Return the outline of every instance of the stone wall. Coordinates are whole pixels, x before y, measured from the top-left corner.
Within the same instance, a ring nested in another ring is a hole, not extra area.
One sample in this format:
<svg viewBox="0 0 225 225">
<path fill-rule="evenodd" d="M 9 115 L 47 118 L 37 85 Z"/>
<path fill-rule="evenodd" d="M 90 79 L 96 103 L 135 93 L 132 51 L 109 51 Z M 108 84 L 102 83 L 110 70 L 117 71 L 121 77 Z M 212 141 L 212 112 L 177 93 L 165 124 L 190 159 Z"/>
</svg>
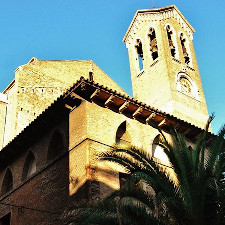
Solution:
<svg viewBox="0 0 225 225">
<path fill-rule="evenodd" d="M 7 103 L 7 99 L 6 95 L 5 95 L 1 93 L 0 93 L 0 149 L 1 149 L 3 142 L 3 135 L 1 135 L 2 134 L 4 133 L 5 125 L 6 108 Z"/>
<path fill-rule="evenodd" d="M 8 101 L 4 139 L 4 146 L 17 135 L 52 103 L 64 92 L 74 84 L 82 76 L 87 79 L 89 79 L 89 73 L 92 72 L 93 78 L 94 81 L 125 94 L 125 92 L 92 61 L 79 60 L 69 61 L 44 61 L 34 58 L 27 64 L 19 67 L 15 72 L 15 80 L 12 87 L 6 90 L 5 93 L 8 97 Z"/>
</svg>

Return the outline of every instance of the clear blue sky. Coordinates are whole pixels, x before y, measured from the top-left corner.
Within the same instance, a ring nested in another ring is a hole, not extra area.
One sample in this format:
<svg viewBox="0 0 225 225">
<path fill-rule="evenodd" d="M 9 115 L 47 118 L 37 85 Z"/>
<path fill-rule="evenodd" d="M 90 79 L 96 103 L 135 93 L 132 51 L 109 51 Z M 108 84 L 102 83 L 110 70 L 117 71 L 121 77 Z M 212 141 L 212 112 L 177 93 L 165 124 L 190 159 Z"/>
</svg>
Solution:
<svg viewBox="0 0 225 225">
<path fill-rule="evenodd" d="M 9 1 L 1 1 L 0 6 L 0 24 L 1 28 L 0 37 L 0 92 L 4 89 L 14 77 L 14 70 L 19 66 L 26 63 L 34 56 L 40 59 L 91 59 L 131 95 L 130 73 L 129 68 L 127 51 L 122 39 L 137 9 L 152 8 L 152 0 L 115 0 L 111 1 L 107 0 L 11 0 Z M 225 28 L 225 0 L 209 1 L 211 0 L 154 0 L 156 7 L 165 6 L 175 4 L 195 29 L 194 40 L 194 44 L 205 94 L 209 112 L 215 112 L 216 117 L 212 125 L 215 133 L 225 121 Z"/>
</svg>

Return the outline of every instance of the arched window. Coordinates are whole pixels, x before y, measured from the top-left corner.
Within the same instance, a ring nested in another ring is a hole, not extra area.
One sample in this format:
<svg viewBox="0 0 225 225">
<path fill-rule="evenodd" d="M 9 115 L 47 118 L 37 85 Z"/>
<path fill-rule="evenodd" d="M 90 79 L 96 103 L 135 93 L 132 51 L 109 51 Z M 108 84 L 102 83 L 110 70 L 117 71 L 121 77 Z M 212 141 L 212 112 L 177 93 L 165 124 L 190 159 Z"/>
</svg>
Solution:
<svg viewBox="0 0 225 225">
<path fill-rule="evenodd" d="M 36 171 L 36 163 L 34 155 L 32 152 L 29 152 L 27 156 L 25 161 L 23 170 L 22 179 L 24 180 L 28 178 L 33 175 Z"/>
<path fill-rule="evenodd" d="M 160 135 L 158 135 L 154 138 L 152 146 L 152 157 L 153 157 L 160 160 L 165 162 L 168 163 L 169 163 L 168 157 L 167 156 L 164 152 L 163 148 L 158 144 L 162 138 Z"/>
<path fill-rule="evenodd" d="M 149 34 L 148 34 L 150 41 L 150 49 L 152 57 L 153 61 L 154 60 L 158 58 L 158 49 L 156 36 L 155 29 L 151 27 L 149 30 Z"/>
<path fill-rule="evenodd" d="M 2 185 L 1 191 L 1 195 L 3 195 L 12 190 L 13 188 L 13 178 L 11 170 L 8 168 L 5 174 Z"/>
<path fill-rule="evenodd" d="M 198 91 L 197 86 L 188 75 L 182 72 L 180 73 L 178 73 L 177 80 L 177 90 L 185 94 L 198 100 L 200 100 L 199 98 L 199 94 Z"/>
<path fill-rule="evenodd" d="M 186 64 L 189 64 L 190 63 L 190 59 L 187 48 L 186 38 L 185 38 L 183 33 L 181 33 L 180 36 L 180 40 L 183 54 L 184 58 Z"/>
<path fill-rule="evenodd" d="M 64 144 L 63 137 L 60 132 L 56 130 L 56 132 L 55 130 L 50 141 L 49 147 L 48 148 L 48 152 L 47 159 L 50 160 L 54 159 L 57 156 L 62 152 L 64 148 Z"/>
<path fill-rule="evenodd" d="M 166 28 L 167 34 L 169 45 L 170 50 L 172 57 L 175 57 L 176 53 L 176 50 L 173 39 L 173 32 L 170 26 L 171 25 L 167 25 Z"/>
<path fill-rule="evenodd" d="M 131 139 L 129 134 L 127 130 L 127 124 L 125 120 L 118 128 L 116 134 L 116 141 L 117 143 L 128 144 L 128 143 L 130 144 L 131 143 Z"/>
<path fill-rule="evenodd" d="M 139 70 L 142 71 L 143 69 L 143 62 L 144 58 L 143 57 L 143 53 L 142 44 L 140 39 L 137 39 L 136 45 L 135 46 L 137 54 L 139 66 Z"/>
</svg>

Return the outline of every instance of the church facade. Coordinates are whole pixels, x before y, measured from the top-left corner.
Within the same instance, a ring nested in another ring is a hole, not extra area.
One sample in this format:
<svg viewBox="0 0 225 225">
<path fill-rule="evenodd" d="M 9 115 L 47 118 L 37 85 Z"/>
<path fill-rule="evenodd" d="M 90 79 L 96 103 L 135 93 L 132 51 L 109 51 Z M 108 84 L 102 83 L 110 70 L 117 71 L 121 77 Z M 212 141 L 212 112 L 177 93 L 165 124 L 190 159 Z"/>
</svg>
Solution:
<svg viewBox="0 0 225 225">
<path fill-rule="evenodd" d="M 110 149 L 118 142 L 123 145 L 132 144 L 149 152 L 170 169 L 166 157 L 158 146 L 153 145 L 153 141 L 159 137 L 158 130 L 148 124 L 151 120 L 164 130 L 165 134 L 169 139 L 169 127 L 172 125 L 186 137 L 187 142 L 191 148 L 207 122 L 208 116 L 207 108 L 192 42 L 194 30 L 177 8 L 172 6 L 162 8 L 137 11 L 123 39 L 128 50 L 133 90 L 133 99 L 124 91 L 92 61 L 48 61 L 32 58 L 28 63 L 17 68 L 15 72 L 15 78 L 8 86 L 0 96 L 0 201 L 0 224 L 6 225 L 45 224 L 69 224 L 71 218 L 62 219 L 62 215 L 65 211 L 78 205 L 83 201 L 89 202 L 105 196 L 112 190 L 120 187 L 119 175 L 120 169 L 107 163 L 100 163 L 96 158 L 96 153 Z"/>
</svg>

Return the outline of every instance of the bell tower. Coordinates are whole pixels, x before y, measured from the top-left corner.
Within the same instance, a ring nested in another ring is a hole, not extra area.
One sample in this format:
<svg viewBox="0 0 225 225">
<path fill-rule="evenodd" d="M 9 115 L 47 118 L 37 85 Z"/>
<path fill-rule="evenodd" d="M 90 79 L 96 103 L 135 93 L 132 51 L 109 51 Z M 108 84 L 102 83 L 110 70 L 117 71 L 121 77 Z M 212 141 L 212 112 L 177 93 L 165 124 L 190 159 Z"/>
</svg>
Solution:
<svg viewBox="0 0 225 225">
<path fill-rule="evenodd" d="M 192 40 L 194 31 L 192 27 L 176 7 L 174 5 L 166 7 L 143 10 L 137 11 L 126 33 L 123 40 L 126 44 L 128 50 L 132 83 L 133 97 L 153 107 L 182 119 L 199 127 L 204 128 L 208 117 L 208 112 L 204 95 L 195 54 Z"/>
</svg>

